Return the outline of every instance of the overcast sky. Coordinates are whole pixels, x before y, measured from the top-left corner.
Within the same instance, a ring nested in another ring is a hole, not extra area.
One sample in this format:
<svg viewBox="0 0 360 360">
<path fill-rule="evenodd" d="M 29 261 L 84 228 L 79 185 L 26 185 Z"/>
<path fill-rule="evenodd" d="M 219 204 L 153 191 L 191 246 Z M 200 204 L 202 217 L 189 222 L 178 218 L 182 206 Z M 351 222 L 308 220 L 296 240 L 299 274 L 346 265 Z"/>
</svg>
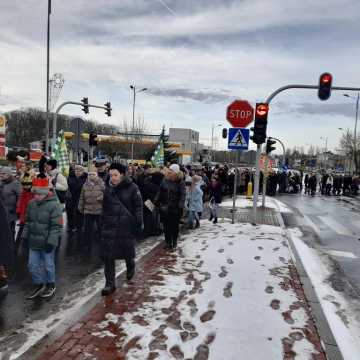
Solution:
<svg viewBox="0 0 360 360">
<path fill-rule="evenodd" d="M 124 119 L 131 120 L 132 103 L 129 85 L 134 83 L 137 88 L 148 87 L 148 91 L 137 95 L 136 114 L 143 117 L 152 132 L 160 133 L 161 126 L 191 128 L 199 131 L 202 142 L 209 144 L 212 124 L 228 126 L 225 119 L 226 107 L 234 98 L 247 99 L 253 104 L 264 99 L 278 87 L 292 83 L 317 84 L 320 73 L 328 71 L 334 75 L 334 86 L 360 86 L 359 58 L 360 8 L 359 0 L 141 0 L 52 0 L 51 31 L 51 73 L 62 73 L 66 81 L 59 101 L 79 100 L 86 95 L 91 103 L 100 104 L 111 101 L 114 115 L 108 119 L 102 110 L 92 110 L 89 117 L 117 125 Z M 46 107 L 46 34 L 47 0 L 0 0 L 0 37 L 1 58 L 0 63 L 0 110 L 5 111 L 26 106 Z M 292 90 L 278 96 L 271 105 L 267 135 L 281 138 L 288 147 L 316 145 L 324 147 L 325 141 L 319 137 L 328 138 L 328 148 L 333 150 L 337 147 L 341 132 L 338 127 L 354 129 L 355 100 L 344 97 L 342 92 L 334 91 L 329 101 L 320 102 L 315 90 Z M 73 115 L 83 114 L 79 108 L 69 107 L 63 112 Z M 225 146 L 220 137 L 221 127 L 214 131 L 220 142 L 219 147 Z"/>
</svg>

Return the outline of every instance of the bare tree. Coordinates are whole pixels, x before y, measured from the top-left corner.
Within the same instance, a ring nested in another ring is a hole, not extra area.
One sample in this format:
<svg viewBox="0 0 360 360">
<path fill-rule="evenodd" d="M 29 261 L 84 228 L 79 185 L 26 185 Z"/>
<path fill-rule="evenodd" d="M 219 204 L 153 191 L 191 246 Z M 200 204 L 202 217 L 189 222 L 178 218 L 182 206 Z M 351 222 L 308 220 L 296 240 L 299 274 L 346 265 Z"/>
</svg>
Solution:
<svg viewBox="0 0 360 360">
<path fill-rule="evenodd" d="M 354 134 L 349 130 L 351 129 L 346 129 L 346 130 L 342 135 L 339 146 L 341 153 L 346 157 L 353 159 L 354 164 L 355 168 L 355 173 L 358 173 L 360 165 L 359 161 L 360 155 L 359 157 L 360 143 L 358 136 L 355 143 Z"/>
</svg>

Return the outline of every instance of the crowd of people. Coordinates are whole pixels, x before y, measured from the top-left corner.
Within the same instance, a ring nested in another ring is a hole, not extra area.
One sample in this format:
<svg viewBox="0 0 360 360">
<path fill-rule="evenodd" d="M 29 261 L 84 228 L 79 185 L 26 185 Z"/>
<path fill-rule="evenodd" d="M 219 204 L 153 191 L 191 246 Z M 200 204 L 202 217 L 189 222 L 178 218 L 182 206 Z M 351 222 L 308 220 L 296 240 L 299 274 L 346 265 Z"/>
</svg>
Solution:
<svg viewBox="0 0 360 360">
<path fill-rule="evenodd" d="M 352 176 L 349 174 L 344 175 L 329 172 L 319 173 L 312 172 L 305 175 L 304 180 L 304 193 L 314 196 L 317 190 L 323 195 L 328 195 L 326 196 L 335 195 L 357 195 L 360 183 L 360 178 L 357 176 Z"/>
<path fill-rule="evenodd" d="M 59 171 L 56 160 L 43 158 L 35 169 L 32 162 L 22 162 L 17 169 L 7 166 L 0 167 L 0 218 L 1 222 L 0 253 L 0 292 L 7 288 L 8 268 L 21 247 L 28 253 L 28 267 L 34 286 L 27 299 L 52 297 L 56 290 L 56 271 L 55 262 L 56 250 L 60 247 L 65 222 L 69 240 L 76 234 L 78 246 L 91 252 L 93 243 L 98 242 L 102 260 L 104 264 L 105 284 L 102 294 L 107 295 L 115 291 L 115 259 L 122 259 L 126 261 L 127 279 L 131 280 L 135 273 L 135 242 L 149 236 L 164 234 L 166 249 L 176 249 L 181 222 L 189 229 L 199 228 L 204 211 L 204 204 L 207 203 L 210 211 L 208 220 L 216 224 L 218 220 L 219 205 L 224 195 L 233 195 L 235 179 L 235 168 L 224 165 L 196 167 L 170 164 L 166 167 L 155 168 L 150 165 L 115 163 L 110 164 L 104 159 L 97 159 L 87 168 L 75 163 L 71 166 L 68 178 Z M 266 193 L 273 196 L 277 193 L 299 193 L 304 188 L 304 194 L 314 195 L 317 189 L 324 195 L 337 195 L 357 192 L 358 178 L 338 175 L 309 173 L 304 176 L 298 171 L 276 172 L 268 173 Z M 252 169 L 240 167 L 237 182 L 237 193 L 245 194 L 254 176 Z M 262 189 L 263 174 L 260 176 L 260 193 Z"/>
<path fill-rule="evenodd" d="M 97 159 L 88 169 L 75 163 L 71 167 L 69 176 L 65 177 L 58 169 L 56 159 L 43 159 L 36 169 L 31 162 L 24 162 L 16 169 L 9 166 L 0 166 L 0 208 L 2 224 L 5 230 L 1 232 L 0 281 L 0 292 L 8 288 L 8 269 L 19 249 L 25 249 L 28 255 L 28 269 L 33 281 L 34 287 L 27 298 L 32 299 L 39 297 L 48 298 L 54 295 L 56 288 L 55 256 L 61 242 L 65 219 L 69 239 L 75 234 L 80 246 L 90 251 L 94 242 L 98 241 L 102 260 L 104 264 L 105 284 L 102 294 L 107 295 L 115 291 L 115 259 L 122 259 L 126 261 L 127 279 L 131 280 L 135 273 L 135 247 L 136 239 L 141 239 L 147 236 L 164 234 L 166 248 L 176 249 L 181 220 L 190 229 L 199 227 L 205 201 L 209 201 L 211 215 L 209 220 L 216 224 L 218 220 L 218 208 L 228 184 L 224 180 L 224 167 L 195 169 L 170 163 L 168 167 L 156 168 L 149 165 L 142 166 L 119 163 L 109 164 L 105 159 Z"/>
</svg>

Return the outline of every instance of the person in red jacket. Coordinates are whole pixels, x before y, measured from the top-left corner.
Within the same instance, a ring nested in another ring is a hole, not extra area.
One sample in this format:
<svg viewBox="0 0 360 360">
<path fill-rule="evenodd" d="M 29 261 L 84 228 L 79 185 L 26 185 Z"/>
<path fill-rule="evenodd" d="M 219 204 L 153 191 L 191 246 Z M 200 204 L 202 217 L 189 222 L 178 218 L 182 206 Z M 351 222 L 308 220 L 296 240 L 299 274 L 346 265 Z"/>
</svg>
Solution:
<svg viewBox="0 0 360 360">
<path fill-rule="evenodd" d="M 15 252 L 17 253 L 20 246 L 20 242 L 22 235 L 25 223 L 25 217 L 27 208 L 29 203 L 34 197 L 31 191 L 32 183 L 33 177 L 34 179 L 34 174 L 31 167 L 27 167 L 25 172 L 21 178 L 22 192 L 20 198 L 18 202 L 16 211 L 18 216 L 19 222 L 19 229 L 15 241 Z"/>
</svg>

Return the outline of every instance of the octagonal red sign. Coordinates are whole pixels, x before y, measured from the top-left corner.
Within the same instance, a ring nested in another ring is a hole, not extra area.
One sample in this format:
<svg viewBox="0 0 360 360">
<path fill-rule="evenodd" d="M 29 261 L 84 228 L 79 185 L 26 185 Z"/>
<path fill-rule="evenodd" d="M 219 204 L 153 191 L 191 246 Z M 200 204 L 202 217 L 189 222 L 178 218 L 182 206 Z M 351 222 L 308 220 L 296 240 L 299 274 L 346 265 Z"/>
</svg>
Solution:
<svg viewBox="0 0 360 360">
<path fill-rule="evenodd" d="M 247 100 L 236 100 L 230 104 L 227 108 L 226 118 L 233 127 L 245 128 L 253 121 L 254 115 L 254 109 Z"/>
</svg>

